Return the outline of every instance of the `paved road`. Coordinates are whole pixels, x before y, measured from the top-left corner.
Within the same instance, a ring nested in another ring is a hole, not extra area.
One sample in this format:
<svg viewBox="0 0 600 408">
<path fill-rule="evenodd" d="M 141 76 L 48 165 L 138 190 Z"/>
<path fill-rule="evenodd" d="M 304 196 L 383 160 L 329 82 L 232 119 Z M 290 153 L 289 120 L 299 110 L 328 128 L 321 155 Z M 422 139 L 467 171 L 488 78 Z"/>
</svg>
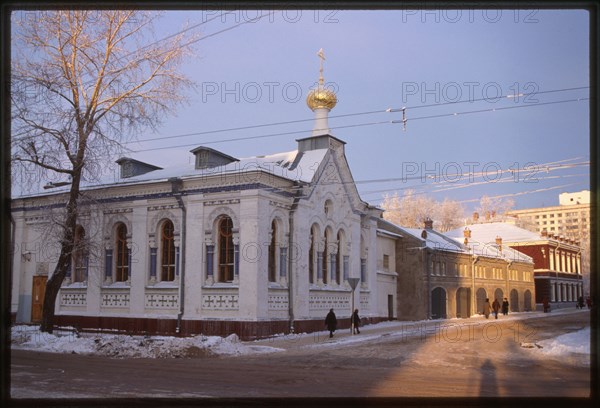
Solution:
<svg viewBox="0 0 600 408">
<path fill-rule="evenodd" d="M 307 335 L 292 339 L 263 340 L 255 344 L 284 348 L 282 352 L 263 355 L 182 359 L 116 359 L 94 356 L 58 354 L 19 350 L 12 350 L 11 390 L 13 398 L 37 398 L 218 397 L 382 397 L 397 396 L 410 397 L 541 396 L 588 397 L 590 385 L 589 355 L 573 355 L 556 359 L 542 356 L 539 350 L 520 347 L 522 342 L 533 343 L 589 326 L 589 311 L 564 310 L 545 315 L 537 313 L 528 314 L 527 318 L 512 318 L 487 321 L 479 317 L 414 325 L 362 328 L 360 337 L 339 332 L 332 341 L 321 335 Z"/>
</svg>

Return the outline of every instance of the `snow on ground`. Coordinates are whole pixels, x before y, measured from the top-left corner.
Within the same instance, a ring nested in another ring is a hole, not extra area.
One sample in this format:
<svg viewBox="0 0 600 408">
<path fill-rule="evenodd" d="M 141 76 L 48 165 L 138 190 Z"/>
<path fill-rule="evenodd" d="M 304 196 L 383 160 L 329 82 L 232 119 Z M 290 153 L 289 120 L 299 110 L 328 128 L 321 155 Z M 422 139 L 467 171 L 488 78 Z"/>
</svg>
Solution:
<svg viewBox="0 0 600 408">
<path fill-rule="evenodd" d="M 586 354 L 590 354 L 590 327 L 574 332 L 561 335 L 553 339 L 541 340 L 537 344 L 543 347 L 539 350 L 543 353 L 554 356 L 562 356 L 571 353 Z"/>
<path fill-rule="evenodd" d="M 78 333 L 71 329 L 55 330 L 54 334 L 39 332 L 39 326 L 18 325 L 11 329 L 11 346 L 16 349 L 30 349 L 47 352 L 101 355 L 118 358 L 182 358 L 205 357 L 217 355 L 243 355 L 278 352 L 283 351 L 292 344 L 296 347 L 331 347 L 373 341 L 389 336 L 394 337 L 400 336 L 407 337 L 428 335 L 440 331 L 440 325 L 447 326 L 476 325 L 482 322 L 491 323 L 480 316 L 473 316 L 467 324 L 464 319 L 430 320 L 415 322 L 384 322 L 363 327 L 359 336 L 342 336 L 345 330 L 338 331 L 333 339 L 328 339 L 328 331 L 312 333 L 283 334 L 257 341 L 241 342 L 235 333 L 227 337 L 197 335 L 193 337 L 141 336 L 118 334 Z M 535 350 L 550 356 L 557 357 L 573 354 L 590 354 L 590 327 L 581 330 L 531 344 Z M 519 320 L 526 317 L 531 317 L 532 312 L 528 313 L 512 313 L 507 316 L 502 316 L 502 320 Z M 546 317 L 550 314 L 533 312 L 539 317 Z M 284 348 L 274 347 L 282 344 Z M 554 314 L 562 312 L 557 310 Z"/>
<path fill-rule="evenodd" d="M 200 335 L 186 338 L 163 336 L 137 336 L 117 334 L 76 333 L 70 330 L 55 330 L 53 334 L 39 332 L 39 326 L 20 325 L 12 327 L 11 336 L 11 346 L 16 349 L 30 349 L 47 352 L 100 355 L 119 358 L 180 358 L 201 357 L 215 355 L 241 355 L 276 352 L 284 350 L 273 347 L 256 345 L 241 342 L 235 333 L 225 338 L 215 336 L 206 336 Z"/>
</svg>

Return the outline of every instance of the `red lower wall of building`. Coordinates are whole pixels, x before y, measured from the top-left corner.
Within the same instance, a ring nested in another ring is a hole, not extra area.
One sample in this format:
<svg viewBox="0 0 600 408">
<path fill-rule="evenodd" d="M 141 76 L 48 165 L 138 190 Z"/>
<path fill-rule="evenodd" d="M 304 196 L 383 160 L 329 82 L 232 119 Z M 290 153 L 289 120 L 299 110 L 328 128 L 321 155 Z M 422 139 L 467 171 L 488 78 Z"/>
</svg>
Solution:
<svg viewBox="0 0 600 408">
<path fill-rule="evenodd" d="M 233 321 L 211 320 L 182 320 L 179 334 L 177 330 L 177 319 L 169 319 L 135 318 L 119 317 L 55 315 L 55 326 L 73 327 L 79 330 L 115 331 L 121 333 L 144 335 L 170 335 L 189 336 L 199 334 L 207 335 L 226 336 L 235 333 L 241 340 L 252 340 L 264 338 L 279 334 L 290 334 L 289 321 Z M 294 325 L 294 333 L 311 333 L 326 330 L 324 320 L 295 320 Z M 373 318 L 361 318 L 361 325 L 378 323 L 390 319 L 379 317 Z M 350 329 L 350 318 L 338 319 L 338 330 Z"/>
</svg>

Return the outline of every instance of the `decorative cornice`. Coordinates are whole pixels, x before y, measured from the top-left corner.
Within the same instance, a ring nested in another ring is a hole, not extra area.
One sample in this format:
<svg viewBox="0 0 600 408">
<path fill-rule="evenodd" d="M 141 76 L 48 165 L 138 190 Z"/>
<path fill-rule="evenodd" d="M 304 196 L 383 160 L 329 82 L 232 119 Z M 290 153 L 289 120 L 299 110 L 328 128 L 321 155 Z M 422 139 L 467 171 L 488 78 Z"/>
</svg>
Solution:
<svg viewBox="0 0 600 408">
<path fill-rule="evenodd" d="M 150 211 L 158 211 L 172 209 L 178 209 L 179 207 L 179 205 L 175 204 L 164 204 L 166 205 L 161 205 L 151 206 L 147 207 L 147 210 Z"/>
<path fill-rule="evenodd" d="M 220 200 L 214 200 L 202 202 L 204 206 L 208 206 L 227 205 L 238 204 L 240 203 L 240 199 L 224 199 Z"/>
<path fill-rule="evenodd" d="M 133 212 L 133 209 L 131 208 L 116 208 L 114 209 L 108 209 L 102 212 L 106 215 L 115 214 L 129 213 Z"/>
<path fill-rule="evenodd" d="M 269 203 L 270 205 L 275 207 L 280 208 L 287 210 L 289 210 L 292 208 L 291 205 L 286 204 L 270 200 Z"/>
<path fill-rule="evenodd" d="M 34 224 L 45 223 L 49 222 L 48 218 L 45 216 L 34 216 L 32 217 L 25 217 L 25 223 L 30 224 Z"/>
</svg>

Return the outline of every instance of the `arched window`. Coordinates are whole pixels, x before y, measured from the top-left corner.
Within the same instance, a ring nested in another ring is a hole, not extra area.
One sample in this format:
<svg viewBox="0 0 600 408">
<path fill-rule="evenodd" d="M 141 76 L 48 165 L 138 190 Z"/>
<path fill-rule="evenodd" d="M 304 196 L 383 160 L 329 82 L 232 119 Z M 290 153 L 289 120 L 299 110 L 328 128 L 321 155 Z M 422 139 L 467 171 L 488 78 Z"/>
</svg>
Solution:
<svg viewBox="0 0 600 408">
<path fill-rule="evenodd" d="M 323 279 L 323 283 L 327 284 L 329 279 L 329 253 L 327 231 L 326 231 L 324 235 L 324 249 L 322 259 L 322 267 Z"/>
<path fill-rule="evenodd" d="M 161 279 L 163 281 L 173 281 L 175 276 L 175 256 L 174 233 L 174 226 L 172 221 L 168 220 L 163 223 L 161 230 L 161 249 L 162 253 L 161 264 L 162 268 Z"/>
<path fill-rule="evenodd" d="M 341 283 L 341 279 L 342 261 L 343 261 L 342 254 L 342 246 L 343 242 L 342 238 L 341 233 L 342 232 L 338 231 L 337 238 L 338 243 L 336 257 L 336 269 L 335 273 L 336 278 L 336 282 L 338 285 Z"/>
<path fill-rule="evenodd" d="M 312 284 L 314 283 L 314 272 L 315 274 L 314 265 L 314 251 L 315 247 L 314 242 L 316 238 L 316 232 L 313 227 L 311 230 L 309 247 L 308 260 L 308 267 L 309 283 Z"/>
<path fill-rule="evenodd" d="M 277 268 L 276 270 L 277 260 L 276 258 L 277 254 L 277 225 L 275 220 L 273 220 L 271 226 L 271 241 L 269 245 L 268 252 L 268 278 L 270 282 L 276 282 L 277 278 Z"/>
<path fill-rule="evenodd" d="M 84 228 L 80 225 L 78 225 L 75 230 L 73 256 L 72 261 L 74 273 L 73 274 L 73 282 L 86 282 L 87 272 L 87 260 L 88 260 L 86 248 L 85 237 L 85 232 Z"/>
<path fill-rule="evenodd" d="M 218 226 L 219 263 L 218 282 L 229 282 L 233 281 L 234 273 L 234 256 L 233 233 L 233 223 L 231 218 L 227 216 L 223 216 L 219 221 Z"/>
<path fill-rule="evenodd" d="M 361 235 L 361 242 L 360 246 L 361 250 L 361 280 L 362 284 L 366 285 L 367 281 L 367 251 L 365 239 L 362 233 Z"/>
<path fill-rule="evenodd" d="M 325 214 L 328 218 L 332 216 L 333 208 L 333 202 L 330 200 L 326 200 L 325 204 L 324 205 L 324 212 Z"/>
<path fill-rule="evenodd" d="M 129 249 L 127 246 L 127 228 L 124 223 L 119 223 L 116 230 L 116 274 L 115 281 L 120 282 L 124 282 L 128 280 L 129 272 Z"/>
</svg>

